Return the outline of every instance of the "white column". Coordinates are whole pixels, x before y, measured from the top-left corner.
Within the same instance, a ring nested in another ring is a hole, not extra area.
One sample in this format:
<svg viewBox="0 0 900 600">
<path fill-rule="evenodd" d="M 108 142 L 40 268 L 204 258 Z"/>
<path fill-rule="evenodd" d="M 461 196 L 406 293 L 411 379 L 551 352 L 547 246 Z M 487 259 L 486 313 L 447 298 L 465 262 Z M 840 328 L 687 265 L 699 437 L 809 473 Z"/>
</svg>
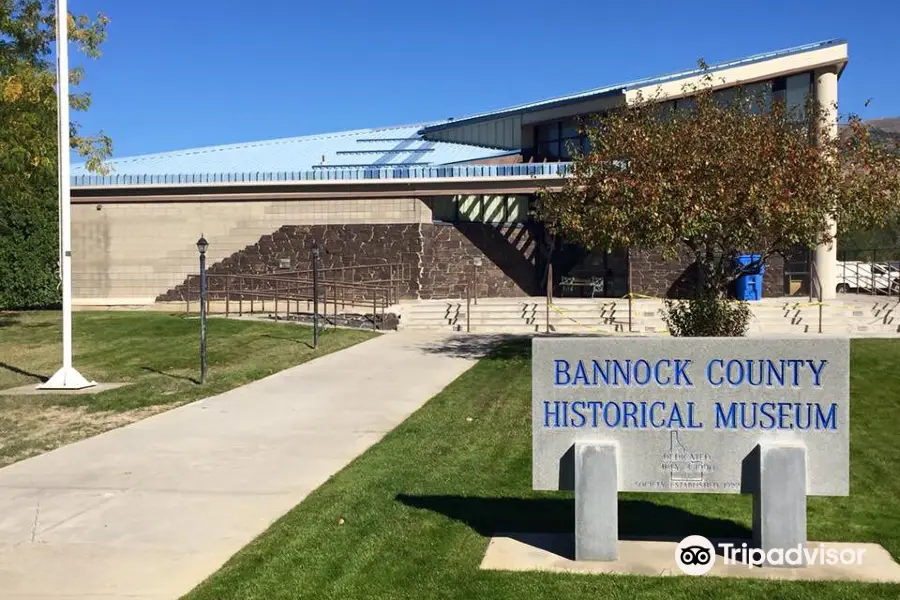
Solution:
<svg viewBox="0 0 900 600">
<path fill-rule="evenodd" d="M 60 252 L 60 267 L 62 283 L 62 335 L 63 341 L 62 366 L 49 380 L 38 386 L 41 389 L 80 389 L 96 385 L 96 382 L 86 380 L 72 365 L 72 288 L 71 255 L 70 154 L 69 80 L 67 4 L 66 0 L 57 0 L 56 10 L 58 100 L 58 148 Z"/>
<path fill-rule="evenodd" d="M 815 99 L 826 115 L 826 121 L 819 124 L 817 135 L 820 140 L 837 138 L 838 132 L 837 108 L 838 94 L 838 79 L 836 66 L 815 71 Z M 837 245 L 835 241 L 817 246 L 815 251 L 814 262 L 822 288 L 823 299 L 832 299 L 836 298 L 837 272 Z M 829 223 L 830 232 L 832 236 L 836 233 L 836 222 L 832 219 Z"/>
</svg>

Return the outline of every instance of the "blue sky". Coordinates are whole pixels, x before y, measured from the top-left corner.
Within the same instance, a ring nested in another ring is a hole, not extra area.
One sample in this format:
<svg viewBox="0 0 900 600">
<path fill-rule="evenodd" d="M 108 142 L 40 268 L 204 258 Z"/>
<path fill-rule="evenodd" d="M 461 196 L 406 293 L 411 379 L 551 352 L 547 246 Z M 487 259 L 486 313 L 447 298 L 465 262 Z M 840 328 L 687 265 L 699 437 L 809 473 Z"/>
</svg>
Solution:
<svg viewBox="0 0 900 600">
<path fill-rule="evenodd" d="M 167 150 L 456 117 L 695 66 L 699 57 L 712 63 L 839 36 L 849 41 L 850 63 L 840 81 L 840 110 L 869 118 L 900 115 L 900 80 L 894 72 L 900 53 L 900 1 L 884 0 L 852 4 L 825 0 L 734 2 L 659 2 L 458 0 L 451 2 L 397 2 L 273 0 L 69 0 L 72 12 L 104 12 L 111 20 L 103 58 L 88 63 L 84 88 L 93 93 L 94 105 L 88 114 L 73 113 L 87 133 L 103 129 L 113 137 L 116 157 Z"/>
</svg>

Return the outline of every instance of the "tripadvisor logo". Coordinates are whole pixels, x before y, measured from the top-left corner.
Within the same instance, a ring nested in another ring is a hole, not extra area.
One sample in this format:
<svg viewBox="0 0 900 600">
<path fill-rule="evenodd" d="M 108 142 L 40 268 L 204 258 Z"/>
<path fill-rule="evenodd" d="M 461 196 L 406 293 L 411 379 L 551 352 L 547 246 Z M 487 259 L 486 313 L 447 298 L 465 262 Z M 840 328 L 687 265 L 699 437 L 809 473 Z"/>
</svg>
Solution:
<svg viewBox="0 0 900 600">
<path fill-rule="evenodd" d="M 703 575 L 709 572 L 714 566 L 716 559 L 715 547 L 707 538 L 697 535 L 693 535 L 685 538 L 680 542 L 676 548 L 675 555 L 676 564 L 685 574 L 692 575 Z"/>
<path fill-rule="evenodd" d="M 817 548 L 804 545 L 788 548 L 773 548 L 766 551 L 759 548 L 748 547 L 748 544 L 720 543 L 719 546 L 724 565 L 742 564 L 750 568 L 766 566 L 798 566 L 819 564 L 831 566 L 840 565 L 862 565 L 865 548 L 844 547 L 846 548 L 829 547 L 819 543 Z M 684 538 L 675 549 L 675 562 L 682 571 L 689 575 L 704 575 L 712 569 L 716 562 L 716 548 L 710 540 L 703 536 L 694 535 Z"/>
</svg>

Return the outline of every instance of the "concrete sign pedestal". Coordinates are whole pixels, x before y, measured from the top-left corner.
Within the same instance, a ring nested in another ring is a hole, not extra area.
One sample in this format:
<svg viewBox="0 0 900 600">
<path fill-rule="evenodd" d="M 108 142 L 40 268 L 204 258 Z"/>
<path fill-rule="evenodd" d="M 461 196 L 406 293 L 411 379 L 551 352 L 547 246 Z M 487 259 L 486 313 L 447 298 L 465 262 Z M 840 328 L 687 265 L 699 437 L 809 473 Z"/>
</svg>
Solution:
<svg viewBox="0 0 900 600">
<path fill-rule="evenodd" d="M 575 559 L 613 562 L 618 557 L 617 492 L 753 493 L 755 544 L 764 551 L 795 548 L 806 543 L 806 495 L 848 495 L 849 489 L 849 342 L 846 338 L 786 339 L 714 338 L 546 338 L 533 339 L 532 387 L 533 475 L 534 490 L 575 490 Z"/>
</svg>

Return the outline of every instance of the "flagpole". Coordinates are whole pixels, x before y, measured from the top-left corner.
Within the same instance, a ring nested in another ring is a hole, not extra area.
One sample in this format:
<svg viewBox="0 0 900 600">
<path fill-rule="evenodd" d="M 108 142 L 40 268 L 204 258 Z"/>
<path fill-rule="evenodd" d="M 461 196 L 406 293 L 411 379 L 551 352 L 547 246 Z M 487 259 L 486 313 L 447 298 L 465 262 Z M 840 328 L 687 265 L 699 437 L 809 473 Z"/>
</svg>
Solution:
<svg viewBox="0 0 900 600">
<path fill-rule="evenodd" d="M 60 252 L 60 272 L 62 283 L 62 328 L 63 348 L 62 367 L 46 382 L 38 386 L 41 389 L 82 389 L 96 385 L 96 382 L 86 380 L 72 365 L 72 289 L 71 266 L 71 211 L 70 168 L 69 70 L 68 53 L 68 20 L 67 0 L 57 0 L 56 9 L 58 108 L 58 149 Z"/>
</svg>

